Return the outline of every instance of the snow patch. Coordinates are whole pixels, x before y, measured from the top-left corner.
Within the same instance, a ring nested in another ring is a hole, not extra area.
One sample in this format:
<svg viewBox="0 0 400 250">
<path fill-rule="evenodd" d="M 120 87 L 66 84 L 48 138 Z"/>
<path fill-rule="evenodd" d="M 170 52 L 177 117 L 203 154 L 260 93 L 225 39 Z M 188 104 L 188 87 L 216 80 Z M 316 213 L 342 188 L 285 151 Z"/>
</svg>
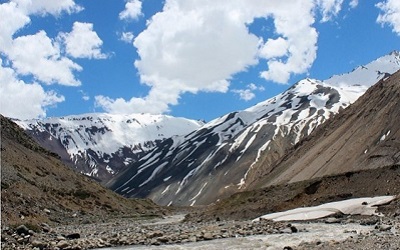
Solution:
<svg viewBox="0 0 400 250">
<path fill-rule="evenodd" d="M 374 197 L 358 198 L 335 202 L 328 203 L 317 206 L 309 207 L 304 207 L 277 213 L 268 214 L 255 219 L 252 221 L 259 221 L 260 219 L 264 219 L 276 221 L 296 221 L 309 220 L 321 218 L 340 213 L 351 215 L 380 215 L 376 213 L 377 206 L 388 203 L 396 198 L 396 196 L 380 196 L 378 197 Z"/>
</svg>

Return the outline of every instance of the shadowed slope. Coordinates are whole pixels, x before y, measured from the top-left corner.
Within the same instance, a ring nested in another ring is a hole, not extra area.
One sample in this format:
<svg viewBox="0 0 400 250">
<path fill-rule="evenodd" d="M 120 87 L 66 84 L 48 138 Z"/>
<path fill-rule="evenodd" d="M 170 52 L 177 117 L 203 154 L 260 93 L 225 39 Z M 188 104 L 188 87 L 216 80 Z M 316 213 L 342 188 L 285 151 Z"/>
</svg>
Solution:
<svg viewBox="0 0 400 250">
<path fill-rule="evenodd" d="M 107 216 L 120 216 L 124 214 L 132 216 L 155 215 L 160 215 L 161 211 L 155 204 L 148 200 L 126 199 L 104 188 L 94 181 L 75 172 L 61 162 L 58 156 L 37 145 L 24 131 L 13 122 L 0 115 L 1 123 L 1 218 L 2 225 L 13 225 L 21 223 L 27 223 L 36 224 L 42 222 L 68 223 L 73 220 L 96 220 L 103 219 Z"/>
</svg>

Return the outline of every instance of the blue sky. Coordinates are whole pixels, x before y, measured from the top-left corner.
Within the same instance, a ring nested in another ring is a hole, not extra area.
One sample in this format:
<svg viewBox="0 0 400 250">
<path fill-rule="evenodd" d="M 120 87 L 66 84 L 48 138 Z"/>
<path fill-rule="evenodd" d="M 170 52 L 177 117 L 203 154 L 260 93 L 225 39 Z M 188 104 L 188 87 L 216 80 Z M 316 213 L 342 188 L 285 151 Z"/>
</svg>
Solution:
<svg viewBox="0 0 400 250">
<path fill-rule="evenodd" d="M 126 1 L 106 0 L 66 0 L 54 1 L 32 0 L 0 1 L 0 98 L 0 114 L 21 119 L 99 112 L 124 113 L 162 113 L 194 119 L 210 120 L 232 111 L 244 109 L 280 93 L 302 78 L 309 77 L 323 80 L 334 74 L 343 73 L 400 48 L 400 2 L 396 0 L 377 1 L 357 0 L 217 0 L 130 0 Z"/>
</svg>

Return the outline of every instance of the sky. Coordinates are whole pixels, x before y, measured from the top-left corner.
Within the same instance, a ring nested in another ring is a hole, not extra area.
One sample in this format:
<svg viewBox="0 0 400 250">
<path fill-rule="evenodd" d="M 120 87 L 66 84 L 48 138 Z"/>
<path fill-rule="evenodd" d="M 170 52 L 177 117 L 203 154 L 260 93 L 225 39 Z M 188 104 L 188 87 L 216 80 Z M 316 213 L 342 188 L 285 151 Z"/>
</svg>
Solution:
<svg viewBox="0 0 400 250">
<path fill-rule="evenodd" d="M 83 114 L 96 112 L 119 113 L 143 113 L 164 114 L 208 121 L 233 111 L 242 110 L 283 92 L 293 84 L 306 77 L 324 80 L 335 74 L 347 73 L 359 65 L 365 64 L 394 50 L 400 50 L 400 1 L 396 0 L 180 0 L 60 0 L 56 1 L 36 0 L 0 1 L 0 113 L 8 117 L 26 119 Z"/>
</svg>

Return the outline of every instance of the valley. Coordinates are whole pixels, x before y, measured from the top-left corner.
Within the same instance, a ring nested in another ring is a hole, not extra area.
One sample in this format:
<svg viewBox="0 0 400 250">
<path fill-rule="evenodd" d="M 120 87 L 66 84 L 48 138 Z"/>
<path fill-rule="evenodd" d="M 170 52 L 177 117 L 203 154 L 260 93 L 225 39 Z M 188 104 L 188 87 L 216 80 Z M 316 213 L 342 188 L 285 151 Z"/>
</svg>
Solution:
<svg viewBox="0 0 400 250">
<path fill-rule="evenodd" d="M 169 117 L 140 115 L 130 116 L 85 115 L 50 119 L 46 121 L 14 121 L 1 116 L 1 169 L 2 249 L 86 249 L 125 246 L 129 249 L 153 249 L 166 247 L 188 249 L 214 248 L 218 246 L 270 249 L 312 249 L 317 246 L 326 249 L 365 248 L 378 241 L 371 249 L 388 249 L 399 247 L 400 219 L 400 78 L 400 52 L 393 52 L 349 73 L 335 76 L 325 81 L 306 79 L 299 81 L 282 94 L 242 111 L 234 112 L 206 123 Z M 367 216 L 337 212 L 327 218 L 302 222 L 262 220 L 254 222 L 255 218 L 266 214 L 349 199 L 392 195 L 394 200 L 377 206 L 378 214 Z M 290 244 L 284 246 L 271 243 L 291 238 Z M 329 230 L 338 233 L 327 237 L 320 236 Z"/>
</svg>

